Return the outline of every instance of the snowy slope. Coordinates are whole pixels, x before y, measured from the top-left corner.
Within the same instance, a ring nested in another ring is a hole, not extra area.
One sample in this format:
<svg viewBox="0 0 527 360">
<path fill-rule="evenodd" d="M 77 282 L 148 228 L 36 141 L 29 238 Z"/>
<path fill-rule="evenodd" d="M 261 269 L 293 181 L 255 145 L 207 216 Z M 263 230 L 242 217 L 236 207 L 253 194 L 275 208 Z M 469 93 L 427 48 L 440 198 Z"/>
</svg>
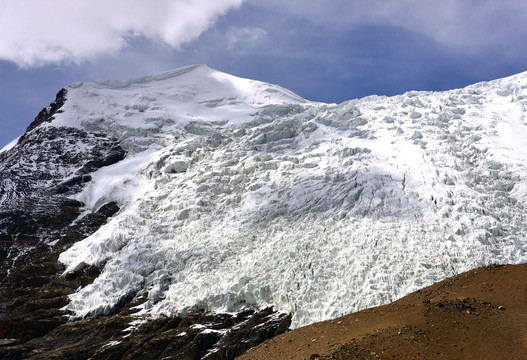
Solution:
<svg viewBox="0 0 527 360">
<path fill-rule="evenodd" d="M 111 312 L 119 302 L 148 290 L 142 314 L 155 316 L 179 314 L 198 309 L 229 311 L 270 305 L 293 314 L 294 327 L 392 301 L 418 288 L 460 272 L 488 263 L 517 263 L 527 261 L 525 210 L 527 150 L 527 73 L 447 92 L 412 92 L 393 97 L 369 97 L 337 104 L 311 103 L 278 86 L 238 78 L 201 66 L 193 66 L 158 75 L 127 81 L 102 81 L 71 84 L 67 89 L 67 101 L 53 121 L 43 126 L 69 126 L 104 132 L 119 139 L 128 153 L 127 159 L 98 170 L 77 199 L 85 203 L 87 213 L 110 201 L 117 201 L 122 210 L 95 233 L 59 256 L 71 273 L 88 264 L 104 268 L 94 283 L 71 295 L 68 307 L 74 318 Z"/>
</svg>

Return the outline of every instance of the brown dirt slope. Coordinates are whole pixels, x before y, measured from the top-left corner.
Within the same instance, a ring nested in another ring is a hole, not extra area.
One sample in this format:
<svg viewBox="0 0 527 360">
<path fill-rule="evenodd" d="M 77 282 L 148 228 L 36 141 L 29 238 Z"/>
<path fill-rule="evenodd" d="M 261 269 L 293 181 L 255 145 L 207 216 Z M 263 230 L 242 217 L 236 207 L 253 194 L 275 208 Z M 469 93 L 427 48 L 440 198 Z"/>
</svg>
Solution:
<svg viewBox="0 0 527 360">
<path fill-rule="evenodd" d="M 368 309 L 336 319 L 315 324 L 294 330 L 269 340 L 243 354 L 239 360 L 260 359 L 326 359 L 476 359 L 480 360 L 493 359 L 527 359 L 527 264 L 520 265 L 491 266 L 470 271 L 445 280 L 411 294 L 393 303 L 380 307 Z"/>
</svg>

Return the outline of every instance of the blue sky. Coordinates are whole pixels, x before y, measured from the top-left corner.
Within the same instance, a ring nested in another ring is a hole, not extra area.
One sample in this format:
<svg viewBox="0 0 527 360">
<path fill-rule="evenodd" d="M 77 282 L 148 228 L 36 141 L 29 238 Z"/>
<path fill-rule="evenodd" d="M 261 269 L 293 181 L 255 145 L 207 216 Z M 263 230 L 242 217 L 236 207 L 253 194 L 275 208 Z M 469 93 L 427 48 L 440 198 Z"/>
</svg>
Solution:
<svg viewBox="0 0 527 360">
<path fill-rule="evenodd" d="M 57 91 L 75 80 L 122 79 L 161 72 L 191 64 L 204 63 L 216 69 L 236 75 L 278 84 L 310 100 L 329 102 L 339 102 L 372 94 L 393 95 L 412 90 L 446 90 L 527 71 L 527 2 L 523 0 L 302 0 L 157 0 L 153 2 L 142 0 L 0 0 L 0 148 L 20 135 L 40 110 L 52 101 Z"/>
</svg>

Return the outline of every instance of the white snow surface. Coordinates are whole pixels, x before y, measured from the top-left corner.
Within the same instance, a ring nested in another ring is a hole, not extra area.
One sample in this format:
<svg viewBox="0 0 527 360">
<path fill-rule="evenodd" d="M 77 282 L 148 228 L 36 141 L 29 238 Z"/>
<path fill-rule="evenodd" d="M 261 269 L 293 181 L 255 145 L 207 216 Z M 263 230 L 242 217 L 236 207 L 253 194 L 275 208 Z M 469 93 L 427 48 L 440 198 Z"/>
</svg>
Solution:
<svg viewBox="0 0 527 360">
<path fill-rule="evenodd" d="M 519 263 L 527 261 L 525 202 L 527 198 L 527 73 L 446 92 L 411 92 L 393 97 L 372 96 L 339 104 L 312 103 L 278 86 L 231 76 L 200 65 L 128 81 L 100 81 L 69 85 L 64 109 L 49 126 L 71 126 L 106 132 L 121 140 L 128 153 L 126 160 L 99 170 L 78 197 L 91 212 L 109 201 L 117 201 L 122 209 L 94 234 L 73 246 L 59 257 L 69 273 L 89 264 L 104 268 L 94 282 L 71 295 L 67 308 L 75 318 L 109 313 L 120 300 L 149 292 L 143 311 L 153 316 L 183 314 L 196 309 L 234 312 L 245 307 L 273 306 L 278 310 L 292 312 L 295 327 L 393 301 L 419 288 L 461 272 L 490 263 Z"/>
</svg>

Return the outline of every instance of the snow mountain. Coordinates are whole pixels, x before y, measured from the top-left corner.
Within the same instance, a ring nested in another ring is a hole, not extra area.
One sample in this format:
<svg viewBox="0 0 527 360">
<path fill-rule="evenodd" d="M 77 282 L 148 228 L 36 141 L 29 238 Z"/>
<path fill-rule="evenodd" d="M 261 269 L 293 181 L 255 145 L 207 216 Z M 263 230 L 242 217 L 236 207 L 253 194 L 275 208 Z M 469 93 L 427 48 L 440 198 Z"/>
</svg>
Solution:
<svg viewBox="0 0 527 360">
<path fill-rule="evenodd" d="M 112 313 L 143 295 L 144 299 L 136 307 L 136 326 L 153 318 L 179 316 L 202 310 L 226 314 L 272 307 L 280 312 L 292 314 L 293 328 L 393 301 L 415 290 L 466 270 L 493 263 L 519 263 L 527 261 L 526 223 L 527 179 L 527 73 L 444 92 L 410 92 L 392 97 L 372 96 L 335 105 L 309 101 L 278 86 L 228 75 L 199 64 L 136 80 L 80 82 L 66 87 L 59 98 L 19 140 L 0 152 L 4 176 L 1 180 L 0 207 L 24 198 L 11 179 L 22 169 L 30 175 L 42 170 L 38 155 L 28 151 L 24 161 L 7 162 L 29 139 L 45 132 L 74 134 L 61 150 L 76 161 L 63 161 L 51 156 L 44 162 L 49 174 L 33 184 L 43 193 L 51 186 L 62 186 L 62 195 L 79 205 L 74 224 L 114 203 L 118 208 L 98 229 L 61 251 L 58 260 L 65 267 L 63 278 L 93 267 L 101 270 L 92 281 L 72 291 L 63 309 L 72 321 Z M 49 237 L 34 242 L 53 248 L 60 239 Z"/>
</svg>

